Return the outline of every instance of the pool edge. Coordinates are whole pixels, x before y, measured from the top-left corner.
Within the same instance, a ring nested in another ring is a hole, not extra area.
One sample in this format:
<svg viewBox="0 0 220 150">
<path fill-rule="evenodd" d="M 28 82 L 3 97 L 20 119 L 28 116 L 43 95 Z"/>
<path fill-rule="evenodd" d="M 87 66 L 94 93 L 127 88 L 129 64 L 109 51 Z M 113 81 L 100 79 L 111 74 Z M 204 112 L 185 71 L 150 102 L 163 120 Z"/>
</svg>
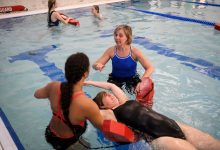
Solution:
<svg viewBox="0 0 220 150">
<path fill-rule="evenodd" d="M 126 1 L 130 1 L 128 0 L 101 0 L 103 1 L 89 3 L 85 4 L 80 4 L 68 6 L 62 7 L 60 7 L 56 10 L 64 10 L 77 8 L 86 7 L 94 5 L 98 5 L 110 3 L 119 2 Z M 12 18 L 25 16 L 38 14 L 47 13 L 48 9 L 41 9 L 43 10 L 28 11 L 17 13 L 4 14 L 0 15 L 0 19 L 3 19 Z"/>
</svg>

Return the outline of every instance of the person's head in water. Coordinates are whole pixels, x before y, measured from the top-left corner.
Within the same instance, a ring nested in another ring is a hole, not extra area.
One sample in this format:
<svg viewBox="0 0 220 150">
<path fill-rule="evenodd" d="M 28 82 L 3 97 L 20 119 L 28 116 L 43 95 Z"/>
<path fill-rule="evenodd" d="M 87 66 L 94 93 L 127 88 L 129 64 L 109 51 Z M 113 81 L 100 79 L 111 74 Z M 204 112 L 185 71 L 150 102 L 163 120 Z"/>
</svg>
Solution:
<svg viewBox="0 0 220 150">
<path fill-rule="evenodd" d="M 120 40 L 119 39 L 125 43 L 125 44 L 130 45 L 132 42 L 132 30 L 130 26 L 126 25 L 119 25 L 119 27 L 118 25 L 114 31 L 114 37 L 116 44 L 118 44 L 116 43 Z"/>
<path fill-rule="evenodd" d="M 92 12 L 97 11 L 95 12 L 99 14 L 100 12 L 99 6 L 97 5 L 93 5 L 92 10 Z"/>
<path fill-rule="evenodd" d="M 119 102 L 117 98 L 112 93 L 106 92 L 102 91 L 104 92 L 99 92 L 94 99 L 93 99 L 96 104 L 97 104 L 100 109 L 111 109 L 115 107 L 119 106 Z"/>
</svg>

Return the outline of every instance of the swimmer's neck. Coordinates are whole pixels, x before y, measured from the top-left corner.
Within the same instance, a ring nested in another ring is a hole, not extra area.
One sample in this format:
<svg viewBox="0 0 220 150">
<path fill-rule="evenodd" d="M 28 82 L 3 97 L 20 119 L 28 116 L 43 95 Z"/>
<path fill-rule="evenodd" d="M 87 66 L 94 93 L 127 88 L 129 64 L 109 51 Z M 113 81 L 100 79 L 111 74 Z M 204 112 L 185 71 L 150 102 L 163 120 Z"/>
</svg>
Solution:
<svg viewBox="0 0 220 150">
<path fill-rule="evenodd" d="M 116 45 L 117 50 L 121 51 L 125 51 L 130 49 L 130 45 Z"/>
</svg>

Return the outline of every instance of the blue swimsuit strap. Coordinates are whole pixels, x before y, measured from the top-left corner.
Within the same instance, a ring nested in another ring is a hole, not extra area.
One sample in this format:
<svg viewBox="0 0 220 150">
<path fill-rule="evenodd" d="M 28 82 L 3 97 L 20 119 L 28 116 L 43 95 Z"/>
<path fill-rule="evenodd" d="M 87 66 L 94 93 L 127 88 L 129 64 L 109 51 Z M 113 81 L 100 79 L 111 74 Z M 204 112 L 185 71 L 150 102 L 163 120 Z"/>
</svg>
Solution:
<svg viewBox="0 0 220 150">
<path fill-rule="evenodd" d="M 113 57 L 116 56 L 120 58 L 121 57 L 117 55 L 117 50 L 116 45 L 114 49 L 114 53 Z M 130 56 L 133 60 L 132 54 L 132 50 L 130 45 L 130 51 L 128 55 L 125 57 L 129 57 Z"/>
</svg>

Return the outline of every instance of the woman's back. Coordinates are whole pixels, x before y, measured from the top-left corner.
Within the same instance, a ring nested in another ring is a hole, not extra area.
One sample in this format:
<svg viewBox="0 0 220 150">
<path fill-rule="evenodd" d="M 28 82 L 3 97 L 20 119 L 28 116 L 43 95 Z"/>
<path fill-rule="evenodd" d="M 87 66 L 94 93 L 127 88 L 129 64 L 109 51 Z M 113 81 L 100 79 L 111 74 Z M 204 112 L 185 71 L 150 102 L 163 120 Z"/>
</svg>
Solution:
<svg viewBox="0 0 220 150">
<path fill-rule="evenodd" d="M 62 137 L 68 138 L 73 136 L 74 135 L 72 130 L 70 126 L 70 124 L 68 124 L 63 114 L 62 108 L 61 105 L 62 104 L 61 99 L 61 92 L 60 87 L 61 89 L 61 83 L 59 82 L 54 82 L 51 87 L 50 98 L 51 107 L 53 114 L 53 116 L 51 120 L 50 125 L 51 130 L 53 130 L 57 136 Z M 70 111 L 69 117 L 71 122 L 71 124 L 78 125 L 79 125 L 83 128 L 85 128 L 85 120 L 84 113 L 80 112 L 79 108 L 82 108 L 80 100 L 81 101 L 85 98 L 85 94 L 81 91 L 77 92 L 74 92 L 73 95 L 71 105 L 69 109 Z"/>
</svg>

